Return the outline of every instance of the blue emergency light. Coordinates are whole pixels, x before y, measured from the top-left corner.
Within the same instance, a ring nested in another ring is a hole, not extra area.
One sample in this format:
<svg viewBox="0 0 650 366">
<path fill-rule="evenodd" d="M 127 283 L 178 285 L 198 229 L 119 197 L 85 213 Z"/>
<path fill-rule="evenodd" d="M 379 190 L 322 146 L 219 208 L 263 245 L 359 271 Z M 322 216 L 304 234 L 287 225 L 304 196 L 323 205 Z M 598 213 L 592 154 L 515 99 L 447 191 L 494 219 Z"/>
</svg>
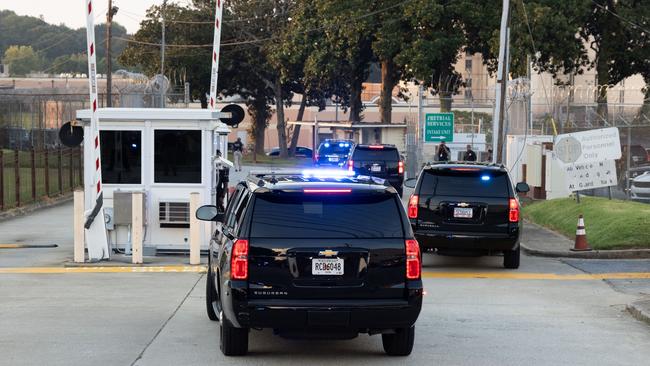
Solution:
<svg viewBox="0 0 650 366">
<path fill-rule="evenodd" d="M 482 175 L 481 178 L 482 181 L 490 181 L 491 179 L 492 178 L 488 175 Z"/>
<path fill-rule="evenodd" d="M 322 179 L 329 178 L 344 178 L 354 176 L 356 172 L 346 170 L 338 169 L 306 169 L 302 171 L 303 177 L 308 178 L 318 178 Z"/>
</svg>

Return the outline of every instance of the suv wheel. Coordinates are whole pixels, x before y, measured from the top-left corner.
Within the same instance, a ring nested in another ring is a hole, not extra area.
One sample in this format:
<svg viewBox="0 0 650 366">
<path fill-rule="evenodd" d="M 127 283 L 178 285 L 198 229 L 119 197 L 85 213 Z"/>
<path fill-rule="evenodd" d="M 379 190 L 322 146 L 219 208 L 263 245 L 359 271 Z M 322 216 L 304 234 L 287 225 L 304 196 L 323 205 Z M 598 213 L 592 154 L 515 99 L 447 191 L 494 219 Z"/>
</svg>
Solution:
<svg viewBox="0 0 650 366">
<path fill-rule="evenodd" d="M 241 356 L 246 355 L 248 348 L 248 328 L 236 328 L 224 317 L 220 323 L 220 348 L 223 354 L 227 356 Z"/>
<path fill-rule="evenodd" d="M 211 272 L 209 264 L 208 266 L 208 272 L 206 276 L 206 306 L 207 314 L 210 320 L 215 321 L 219 320 L 218 312 L 219 314 L 218 303 L 218 297 L 216 291 L 214 287 L 214 276 Z"/>
<path fill-rule="evenodd" d="M 519 247 L 515 250 L 504 251 L 504 267 L 508 269 L 515 269 L 519 268 L 520 264 L 520 247 Z"/>
<path fill-rule="evenodd" d="M 382 343 L 386 354 L 393 356 L 407 356 L 411 354 L 413 348 L 415 335 L 415 325 L 408 328 L 397 329 L 396 333 L 392 334 L 382 334 Z"/>
</svg>

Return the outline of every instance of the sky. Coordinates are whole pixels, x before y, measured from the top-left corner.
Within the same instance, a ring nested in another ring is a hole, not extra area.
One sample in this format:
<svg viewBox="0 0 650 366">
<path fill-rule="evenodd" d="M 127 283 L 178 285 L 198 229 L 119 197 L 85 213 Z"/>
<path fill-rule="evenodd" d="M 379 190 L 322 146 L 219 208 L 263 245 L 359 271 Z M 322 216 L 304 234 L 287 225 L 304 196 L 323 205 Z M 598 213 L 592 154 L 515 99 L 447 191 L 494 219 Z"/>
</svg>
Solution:
<svg viewBox="0 0 650 366">
<path fill-rule="evenodd" d="M 84 10 L 85 6 L 85 0 L 0 0 L 0 10 L 12 10 L 20 15 L 28 15 L 38 17 L 42 15 L 45 21 L 49 23 L 56 24 L 65 23 L 68 27 L 75 28 L 85 27 L 86 22 Z M 114 16 L 114 20 L 127 28 L 128 33 L 135 33 L 139 28 L 139 23 L 144 17 L 146 11 L 150 6 L 162 4 L 163 0 L 113 0 L 113 5 L 119 8 L 118 13 Z M 104 23 L 108 5 L 108 0 L 94 0 L 96 23 Z M 189 0 L 168 1 L 168 3 L 188 3 Z"/>
</svg>

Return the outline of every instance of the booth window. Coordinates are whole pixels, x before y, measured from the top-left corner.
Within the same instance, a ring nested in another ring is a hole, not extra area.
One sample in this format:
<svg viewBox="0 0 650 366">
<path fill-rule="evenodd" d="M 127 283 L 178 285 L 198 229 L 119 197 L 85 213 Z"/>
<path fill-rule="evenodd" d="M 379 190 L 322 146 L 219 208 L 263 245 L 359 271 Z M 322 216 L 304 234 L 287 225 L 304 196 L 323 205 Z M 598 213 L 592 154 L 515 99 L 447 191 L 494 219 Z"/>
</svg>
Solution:
<svg viewBox="0 0 650 366">
<path fill-rule="evenodd" d="M 197 130 L 155 130 L 154 135 L 154 183 L 201 183 L 201 131 Z"/>
<path fill-rule="evenodd" d="M 101 160 L 102 166 L 102 180 L 104 184 L 141 184 L 141 131 L 100 131 Z"/>
</svg>

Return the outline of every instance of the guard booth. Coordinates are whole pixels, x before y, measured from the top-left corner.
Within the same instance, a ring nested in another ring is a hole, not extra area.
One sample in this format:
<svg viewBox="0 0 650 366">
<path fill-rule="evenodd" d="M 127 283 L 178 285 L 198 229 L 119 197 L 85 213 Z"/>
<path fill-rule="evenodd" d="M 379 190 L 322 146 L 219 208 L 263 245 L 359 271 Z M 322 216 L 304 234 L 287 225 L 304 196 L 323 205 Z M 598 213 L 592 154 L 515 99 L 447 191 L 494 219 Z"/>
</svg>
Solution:
<svg viewBox="0 0 650 366">
<path fill-rule="evenodd" d="M 206 109 L 169 109 L 107 108 L 98 110 L 105 217 L 109 244 L 109 248 L 130 254 L 130 241 L 132 209 L 131 194 L 137 191 L 144 193 L 143 214 L 145 255 L 152 255 L 156 252 L 179 252 L 188 250 L 190 218 L 190 193 L 199 193 L 199 204 L 216 204 L 216 193 L 217 165 L 215 164 L 216 150 L 220 150 L 225 160 L 227 153 L 227 136 L 230 132 L 230 128 L 218 119 L 225 113 Z M 90 110 L 79 110 L 76 117 L 84 127 L 84 158 L 85 210 L 92 210 L 94 203 L 92 199 L 94 163 L 92 156 L 93 143 L 90 128 Z M 211 226 L 201 225 L 201 250 L 208 248 Z"/>
</svg>

